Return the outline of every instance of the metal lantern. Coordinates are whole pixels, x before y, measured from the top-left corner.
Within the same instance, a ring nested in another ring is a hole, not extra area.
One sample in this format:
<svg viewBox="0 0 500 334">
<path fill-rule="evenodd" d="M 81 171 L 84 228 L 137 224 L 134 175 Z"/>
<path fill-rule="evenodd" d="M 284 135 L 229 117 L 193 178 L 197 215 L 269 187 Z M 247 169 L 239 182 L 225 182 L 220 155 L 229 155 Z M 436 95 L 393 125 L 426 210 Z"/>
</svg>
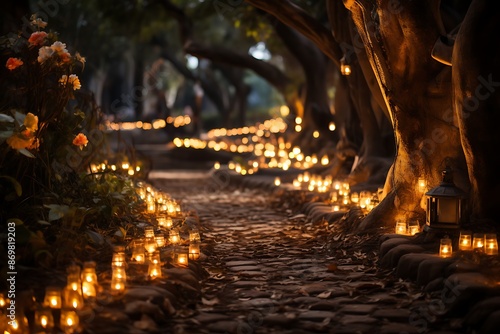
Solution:
<svg viewBox="0 0 500 334">
<path fill-rule="evenodd" d="M 465 214 L 465 202 L 466 196 L 465 192 L 455 186 L 453 182 L 452 172 L 450 168 L 446 166 L 446 169 L 442 172 L 443 178 L 439 186 L 432 189 L 425 194 L 427 203 L 426 214 L 426 229 L 446 230 L 459 228 Z"/>
<path fill-rule="evenodd" d="M 341 74 L 345 76 L 349 76 L 352 72 L 351 67 L 347 60 L 345 56 L 343 56 L 340 61 L 340 68 Z"/>
</svg>

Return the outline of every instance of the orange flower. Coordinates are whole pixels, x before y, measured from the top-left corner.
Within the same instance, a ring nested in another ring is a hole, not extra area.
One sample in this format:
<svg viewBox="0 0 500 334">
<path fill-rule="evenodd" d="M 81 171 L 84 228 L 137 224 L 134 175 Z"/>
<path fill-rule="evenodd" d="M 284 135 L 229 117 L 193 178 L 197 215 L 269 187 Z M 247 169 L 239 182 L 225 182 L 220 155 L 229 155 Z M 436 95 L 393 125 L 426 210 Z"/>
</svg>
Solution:
<svg viewBox="0 0 500 334">
<path fill-rule="evenodd" d="M 48 34 L 46 32 L 42 31 L 36 31 L 38 32 L 33 32 L 29 38 L 28 41 L 30 44 L 31 45 L 42 45 L 45 41 L 46 38 Z"/>
<path fill-rule="evenodd" d="M 61 75 L 63 76 L 59 79 L 59 83 L 63 85 L 67 85 L 68 83 L 72 85 L 73 90 L 77 90 L 81 88 L 81 84 L 77 75 L 73 74 L 72 73 L 69 77 L 66 75 Z"/>
<path fill-rule="evenodd" d="M 23 65 L 23 61 L 18 58 L 15 58 L 11 57 L 7 60 L 6 64 L 6 68 L 12 71 L 13 70 L 22 65 Z"/>
<path fill-rule="evenodd" d="M 20 134 L 14 134 L 6 140 L 7 144 L 12 148 L 17 150 L 24 149 L 32 145 L 34 140 L 34 137 L 30 138 L 26 138 L 24 135 Z"/>
<path fill-rule="evenodd" d="M 84 133 L 79 133 L 73 140 L 73 145 L 77 146 L 82 150 L 84 146 L 87 146 L 88 142 L 88 140 Z"/>
</svg>

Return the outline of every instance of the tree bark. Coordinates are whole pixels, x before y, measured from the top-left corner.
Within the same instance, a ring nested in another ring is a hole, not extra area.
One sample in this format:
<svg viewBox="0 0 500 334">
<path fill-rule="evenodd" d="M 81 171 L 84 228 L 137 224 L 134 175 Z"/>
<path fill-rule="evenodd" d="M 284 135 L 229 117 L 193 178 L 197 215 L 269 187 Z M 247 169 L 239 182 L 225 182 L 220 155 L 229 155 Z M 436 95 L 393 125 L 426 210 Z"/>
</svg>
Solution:
<svg viewBox="0 0 500 334">
<path fill-rule="evenodd" d="M 500 45 L 491 37 L 492 32 L 498 32 L 500 28 L 500 15 L 493 2 L 475 0 L 471 4 L 457 36 L 452 59 L 455 116 L 458 120 L 471 186 L 471 196 L 472 212 L 474 219 L 485 221 L 498 221 L 500 217 L 497 200 L 500 189 L 500 158 L 497 151 L 500 146 L 500 134 L 499 130 L 500 118 L 500 64 L 498 60 L 500 56 Z"/>
<path fill-rule="evenodd" d="M 440 183 L 442 169 L 447 165 L 451 166 L 455 172 L 456 183 L 463 188 L 468 188 L 463 154 L 457 124 L 452 116 L 450 70 L 431 58 L 431 51 L 436 41 L 444 31 L 439 16 L 439 2 L 434 0 L 416 1 L 408 0 L 400 1 L 395 8 L 389 0 L 346 0 L 344 2 L 353 15 L 354 21 L 366 48 L 369 60 L 389 109 L 395 133 L 397 153 L 392 167 L 387 178 L 384 192 L 389 195 L 364 219 L 360 227 L 391 226 L 396 219 L 424 218 L 424 212 L 420 205 L 423 194 L 418 193 L 416 183 L 419 176 L 425 177 L 430 188 Z"/>
</svg>

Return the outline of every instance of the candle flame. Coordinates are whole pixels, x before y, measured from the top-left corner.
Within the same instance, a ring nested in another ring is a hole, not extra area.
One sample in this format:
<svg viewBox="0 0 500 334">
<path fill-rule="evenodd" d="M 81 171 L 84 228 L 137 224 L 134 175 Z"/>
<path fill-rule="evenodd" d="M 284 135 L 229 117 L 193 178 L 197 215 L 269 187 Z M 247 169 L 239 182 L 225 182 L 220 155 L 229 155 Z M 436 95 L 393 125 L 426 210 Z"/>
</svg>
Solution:
<svg viewBox="0 0 500 334">
<path fill-rule="evenodd" d="M 42 327 L 45 328 L 48 324 L 48 320 L 46 316 L 42 316 L 40 320 Z"/>
</svg>

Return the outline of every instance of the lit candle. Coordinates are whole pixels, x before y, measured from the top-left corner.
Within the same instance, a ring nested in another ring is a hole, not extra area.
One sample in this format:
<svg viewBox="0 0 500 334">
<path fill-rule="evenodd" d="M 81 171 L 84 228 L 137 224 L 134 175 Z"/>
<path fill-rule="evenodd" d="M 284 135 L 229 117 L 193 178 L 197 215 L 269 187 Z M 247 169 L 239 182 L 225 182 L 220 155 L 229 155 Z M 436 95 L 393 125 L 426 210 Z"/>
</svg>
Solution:
<svg viewBox="0 0 500 334">
<path fill-rule="evenodd" d="M 410 221 L 408 225 L 408 234 L 413 236 L 414 235 L 420 232 L 420 226 L 418 222 L 419 221 Z"/>
<path fill-rule="evenodd" d="M 83 306 L 83 299 L 81 294 L 76 291 L 71 289 L 72 288 L 66 288 L 64 291 L 64 307 L 66 308 L 81 309 Z"/>
<path fill-rule="evenodd" d="M 407 234 L 407 226 L 406 222 L 397 221 L 396 223 L 395 232 L 396 234 L 400 234 L 405 235 Z"/>
<path fill-rule="evenodd" d="M 97 264 L 93 261 L 89 261 L 84 263 L 84 266 L 82 272 L 82 282 L 85 282 L 93 284 L 97 284 L 96 265 Z"/>
<path fill-rule="evenodd" d="M 82 284 L 82 290 L 84 298 L 91 298 L 96 297 L 96 287 L 94 283 L 83 281 Z"/>
<path fill-rule="evenodd" d="M 359 194 L 357 192 L 353 192 L 351 195 L 351 202 L 354 203 L 359 203 Z"/>
<path fill-rule="evenodd" d="M 215 170 L 219 170 L 221 166 L 219 162 L 215 162 L 214 164 L 214 168 Z"/>
<path fill-rule="evenodd" d="M 162 265 L 158 263 L 156 264 L 152 262 L 149 263 L 148 272 L 148 276 L 153 279 L 157 278 L 162 276 L 161 266 Z"/>
<path fill-rule="evenodd" d="M 112 260 L 112 267 L 124 267 L 126 263 L 126 258 L 125 254 L 124 249 L 123 247 L 117 247 L 114 252 Z"/>
<path fill-rule="evenodd" d="M 77 329 L 79 324 L 79 318 L 76 312 L 72 310 L 62 310 L 61 314 L 60 323 L 61 328 L 64 332 L 65 333 L 72 333 L 76 332 Z"/>
<path fill-rule="evenodd" d="M 67 269 L 68 276 L 67 277 L 67 284 L 66 288 L 75 291 L 81 295 L 82 294 L 81 285 L 81 269 L 79 265 L 70 265 Z"/>
<path fill-rule="evenodd" d="M 418 180 L 418 189 L 420 193 L 424 193 L 426 189 L 426 181 L 424 177 L 419 177 Z"/>
<path fill-rule="evenodd" d="M 152 253 L 156 251 L 156 249 L 157 245 L 154 237 L 148 237 L 150 238 L 146 238 L 145 241 L 144 245 L 145 249 L 148 253 Z"/>
<path fill-rule="evenodd" d="M 439 256 L 443 258 L 447 258 L 452 256 L 452 246 L 451 239 L 447 238 L 443 238 L 445 239 L 441 239 L 440 244 Z"/>
<path fill-rule="evenodd" d="M 145 238 L 153 238 L 155 237 L 154 228 L 152 227 L 147 227 L 146 229 L 145 227 L 144 234 Z"/>
<path fill-rule="evenodd" d="M 138 263 L 144 263 L 145 257 L 145 248 L 144 243 L 141 239 L 137 239 L 132 242 L 132 261 L 134 261 Z"/>
<path fill-rule="evenodd" d="M 54 320 L 51 309 L 45 308 L 39 308 L 35 313 L 35 324 L 36 330 L 44 331 L 45 332 L 49 332 L 53 329 L 54 325 Z"/>
<path fill-rule="evenodd" d="M 147 212 L 150 213 L 155 213 L 156 211 L 156 203 L 153 201 L 148 201 L 147 204 Z"/>
<path fill-rule="evenodd" d="M 188 254 L 184 253 L 177 253 L 176 256 L 176 263 L 180 266 L 187 266 L 188 264 Z"/>
<path fill-rule="evenodd" d="M 165 244 L 165 237 L 162 235 L 157 235 L 156 237 L 155 235 L 155 240 L 157 247 L 161 248 L 165 246 L 166 242 Z"/>
<path fill-rule="evenodd" d="M 341 208 L 337 205 L 335 205 L 332 207 L 332 211 L 334 212 L 338 212 L 340 209 Z"/>
<path fill-rule="evenodd" d="M 61 289 L 57 287 L 46 287 L 45 293 L 44 304 L 44 305 L 53 309 L 60 309 L 61 307 Z"/>
<path fill-rule="evenodd" d="M 174 245 L 180 243 L 180 235 L 178 230 L 174 229 L 169 232 L 169 242 Z"/>
<path fill-rule="evenodd" d="M 485 248 L 484 248 L 486 256 L 487 255 L 497 255 L 498 253 L 498 243 L 496 234 L 486 234 L 485 237 Z"/>
<path fill-rule="evenodd" d="M 159 264 L 161 264 L 160 257 L 160 253 L 159 251 L 155 251 L 155 252 L 148 254 L 148 258 L 150 263 Z"/>
<path fill-rule="evenodd" d="M 189 247 L 189 260 L 195 260 L 199 259 L 200 255 L 200 245 L 197 243 L 193 244 L 190 244 Z"/>
<path fill-rule="evenodd" d="M 113 268 L 111 283 L 111 289 L 115 292 L 122 292 L 125 290 L 126 282 L 127 278 L 125 269 L 124 268 L 120 268 L 116 267 L 118 268 Z"/>
<path fill-rule="evenodd" d="M 329 164 L 329 159 L 327 155 L 324 155 L 321 159 L 321 165 L 325 166 Z"/>
<path fill-rule="evenodd" d="M 0 292 L 0 308 L 3 309 L 8 303 L 9 305 L 9 299 L 5 298 L 4 294 L 1 294 Z"/>
<path fill-rule="evenodd" d="M 484 250 L 484 234 L 479 233 L 475 233 L 473 236 L 473 249 L 478 251 L 483 252 Z"/>
<path fill-rule="evenodd" d="M 201 239 L 199 231 L 195 230 L 190 232 L 189 237 L 190 242 L 197 242 L 201 241 Z"/>
<path fill-rule="evenodd" d="M 276 177 L 274 181 L 274 185 L 276 186 L 280 186 L 281 182 L 280 178 L 278 177 Z"/>
<path fill-rule="evenodd" d="M 459 242 L 459 249 L 464 251 L 468 251 L 472 250 L 472 237 L 470 233 L 471 232 L 462 232 L 460 233 Z"/>
</svg>

